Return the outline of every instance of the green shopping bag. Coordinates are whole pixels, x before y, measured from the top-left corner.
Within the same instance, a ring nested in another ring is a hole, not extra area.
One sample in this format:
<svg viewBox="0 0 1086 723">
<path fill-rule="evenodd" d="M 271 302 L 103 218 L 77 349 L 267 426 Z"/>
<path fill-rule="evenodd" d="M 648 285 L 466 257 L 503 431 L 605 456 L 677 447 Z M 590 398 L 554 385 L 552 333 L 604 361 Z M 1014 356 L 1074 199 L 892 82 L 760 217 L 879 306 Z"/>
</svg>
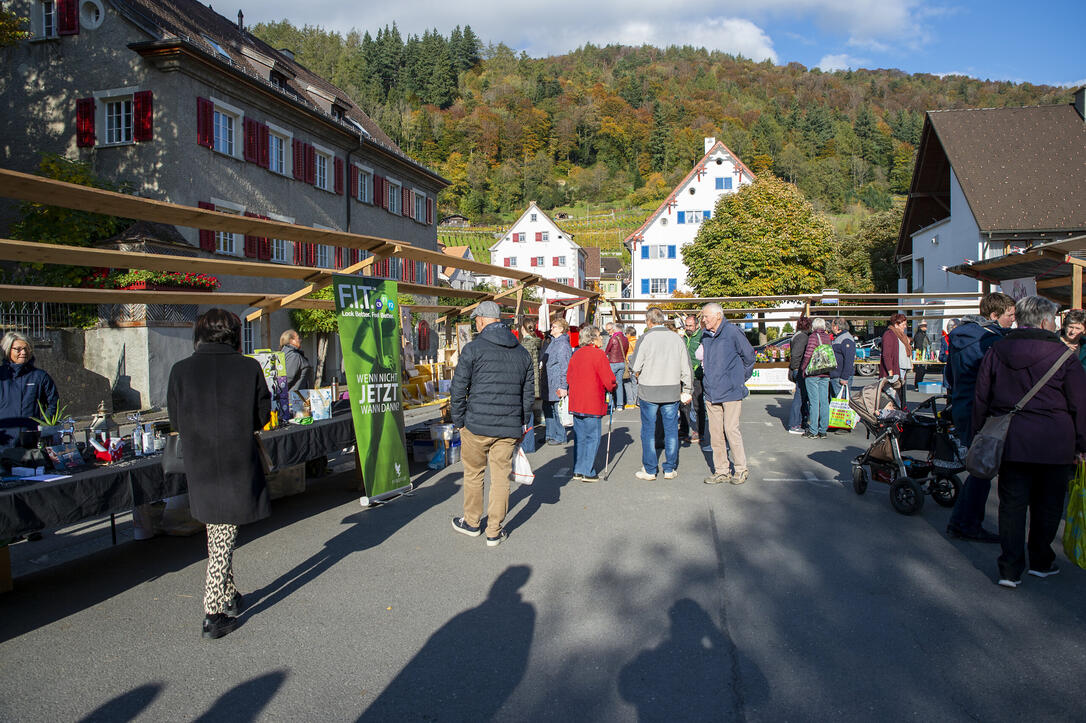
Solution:
<svg viewBox="0 0 1086 723">
<path fill-rule="evenodd" d="M 859 414 L 850 408 L 849 403 L 849 394 L 847 386 L 842 386 L 838 396 L 831 400 L 829 404 L 830 413 L 828 427 L 832 429 L 846 429 L 853 430 L 859 421 Z"/>
<path fill-rule="evenodd" d="M 1080 567 L 1086 569 L 1086 463 L 1080 462 L 1077 466 L 1075 475 L 1070 486 L 1063 541 L 1064 550 L 1067 557 Z"/>
</svg>

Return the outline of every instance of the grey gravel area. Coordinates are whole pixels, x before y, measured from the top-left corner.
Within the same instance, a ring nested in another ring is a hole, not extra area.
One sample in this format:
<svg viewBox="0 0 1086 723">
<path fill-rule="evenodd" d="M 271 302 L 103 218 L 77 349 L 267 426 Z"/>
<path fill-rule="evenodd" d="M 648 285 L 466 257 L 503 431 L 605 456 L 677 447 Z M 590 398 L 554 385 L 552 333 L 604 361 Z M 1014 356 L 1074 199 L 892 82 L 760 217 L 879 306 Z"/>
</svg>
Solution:
<svg viewBox="0 0 1086 723">
<path fill-rule="evenodd" d="M 848 460 L 867 445 L 862 431 L 817 442 L 788 434 L 782 424 L 790 398 L 758 394 L 745 401 L 742 428 L 753 471 L 747 485 L 704 486 L 708 456 L 695 446 L 681 449 L 678 479 L 647 482 L 632 477 L 640 463 L 638 410 L 619 411 L 614 420 L 611 478 L 594 484 L 571 482 L 572 444 L 533 453 L 536 481 L 513 491 L 507 542 L 495 548 L 452 531 L 450 519 L 461 512 L 460 464 L 435 472 L 418 467 L 415 492 L 380 508 L 362 510 L 350 467 L 310 483 L 306 493 L 275 501 L 271 519 L 242 528 L 234 569 L 249 606 L 237 631 L 216 642 L 199 637 L 206 541 L 200 536 L 108 543 L 108 527 L 87 525 L 12 546 L 17 589 L 0 597 L 0 721 L 227 721 L 738 720 L 1077 720 L 1086 703 L 1080 672 L 1086 669 L 1086 574 L 1057 553 L 1062 574 L 1046 580 L 1029 578 L 1013 592 L 994 585 L 998 546 L 948 540 L 942 533 L 950 513 L 929 499 L 918 516 L 903 517 L 890 508 L 886 486 L 874 482 L 863 497 L 852 492 Z M 31 562 L 52 550 L 70 558 Z M 994 527 L 995 493 L 987 508 Z"/>
</svg>

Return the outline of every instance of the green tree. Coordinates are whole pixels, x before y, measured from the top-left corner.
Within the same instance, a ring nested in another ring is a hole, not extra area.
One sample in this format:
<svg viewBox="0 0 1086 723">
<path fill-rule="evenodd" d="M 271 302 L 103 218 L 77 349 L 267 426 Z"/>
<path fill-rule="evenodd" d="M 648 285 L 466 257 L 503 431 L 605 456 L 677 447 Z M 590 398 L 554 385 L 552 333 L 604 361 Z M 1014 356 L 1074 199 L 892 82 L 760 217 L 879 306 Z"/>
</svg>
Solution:
<svg viewBox="0 0 1086 723">
<path fill-rule="evenodd" d="M 893 293 L 897 287 L 898 272 L 894 257 L 904 208 L 899 205 L 893 208 L 867 216 L 860 224 L 855 233 L 849 234 L 840 239 L 835 253 L 827 267 L 827 283 L 845 293 Z"/>
<path fill-rule="evenodd" d="M 698 296 L 739 295 L 775 295 L 818 291 L 824 285 L 824 269 L 833 249 L 833 231 L 828 221 L 814 209 L 795 186 L 766 173 L 753 184 L 741 187 L 737 193 L 723 196 L 717 205 L 712 218 L 703 223 L 693 244 L 683 248 L 683 257 L 688 269 L 688 279 Z"/>
<path fill-rule="evenodd" d="M 0 47 L 7 47 L 15 44 L 16 42 L 30 37 L 30 33 L 28 29 L 29 23 L 28 19 L 17 14 L 5 7 L 0 9 Z"/>
</svg>

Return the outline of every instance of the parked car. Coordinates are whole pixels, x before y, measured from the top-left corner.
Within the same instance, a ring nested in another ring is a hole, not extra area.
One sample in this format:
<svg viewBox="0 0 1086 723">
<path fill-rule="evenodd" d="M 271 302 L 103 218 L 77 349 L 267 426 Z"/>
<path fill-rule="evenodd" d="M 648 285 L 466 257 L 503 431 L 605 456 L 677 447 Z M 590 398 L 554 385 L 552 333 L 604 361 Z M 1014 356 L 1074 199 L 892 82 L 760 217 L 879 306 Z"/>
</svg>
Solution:
<svg viewBox="0 0 1086 723">
<path fill-rule="evenodd" d="M 878 365 L 881 358 L 881 338 L 877 337 L 857 344 L 855 368 L 857 376 L 873 376 L 877 375 Z"/>
</svg>

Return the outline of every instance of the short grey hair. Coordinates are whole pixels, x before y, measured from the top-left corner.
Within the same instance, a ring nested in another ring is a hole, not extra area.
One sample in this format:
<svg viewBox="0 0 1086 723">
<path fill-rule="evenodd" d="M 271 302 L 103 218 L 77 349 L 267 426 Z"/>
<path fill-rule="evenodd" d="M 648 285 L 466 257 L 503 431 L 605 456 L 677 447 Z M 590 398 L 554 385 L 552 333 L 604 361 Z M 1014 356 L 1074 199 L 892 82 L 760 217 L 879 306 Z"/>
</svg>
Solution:
<svg viewBox="0 0 1086 723">
<path fill-rule="evenodd" d="M 718 316 L 723 317 L 723 309 L 719 303 L 710 302 L 703 305 L 702 310 L 703 316 Z"/>
<path fill-rule="evenodd" d="M 604 327 L 606 332 L 610 333 L 613 331 L 614 327 L 614 323 L 612 322 L 607 322 Z"/>
<path fill-rule="evenodd" d="M 646 320 L 654 325 L 662 325 L 666 323 L 666 317 L 663 311 L 658 307 L 650 307 L 647 312 Z"/>
<path fill-rule="evenodd" d="M 580 327 L 579 334 L 579 347 L 587 346 L 595 343 L 595 342 L 600 336 L 600 330 L 596 327 L 591 325 Z"/>
<path fill-rule="evenodd" d="M 1018 301 L 1015 306 L 1015 317 L 1019 327 L 1041 328 L 1041 322 L 1046 318 L 1054 320 L 1055 315 L 1058 310 L 1058 304 L 1039 296 L 1029 296 Z"/>
<path fill-rule="evenodd" d="M 831 325 L 840 330 L 847 331 L 851 330 L 848 321 L 843 318 L 839 317 L 832 320 Z"/>
<path fill-rule="evenodd" d="M 9 359 L 12 346 L 17 341 L 21 341 L 27 343 L 27 348 L 28 358 L 33 356 L 33 345 L 30 339 L 25 335 L 19 332 L 13 331 L 8 331 L 0 341 L 0 350 L 2 350 L 4 360 Z"/>
<path fill-rule="evenodd" d="M 812 330 L 826 330 L 826 323 L 825 319 L 820 317 L 812 319 Z"/>
</svg>

